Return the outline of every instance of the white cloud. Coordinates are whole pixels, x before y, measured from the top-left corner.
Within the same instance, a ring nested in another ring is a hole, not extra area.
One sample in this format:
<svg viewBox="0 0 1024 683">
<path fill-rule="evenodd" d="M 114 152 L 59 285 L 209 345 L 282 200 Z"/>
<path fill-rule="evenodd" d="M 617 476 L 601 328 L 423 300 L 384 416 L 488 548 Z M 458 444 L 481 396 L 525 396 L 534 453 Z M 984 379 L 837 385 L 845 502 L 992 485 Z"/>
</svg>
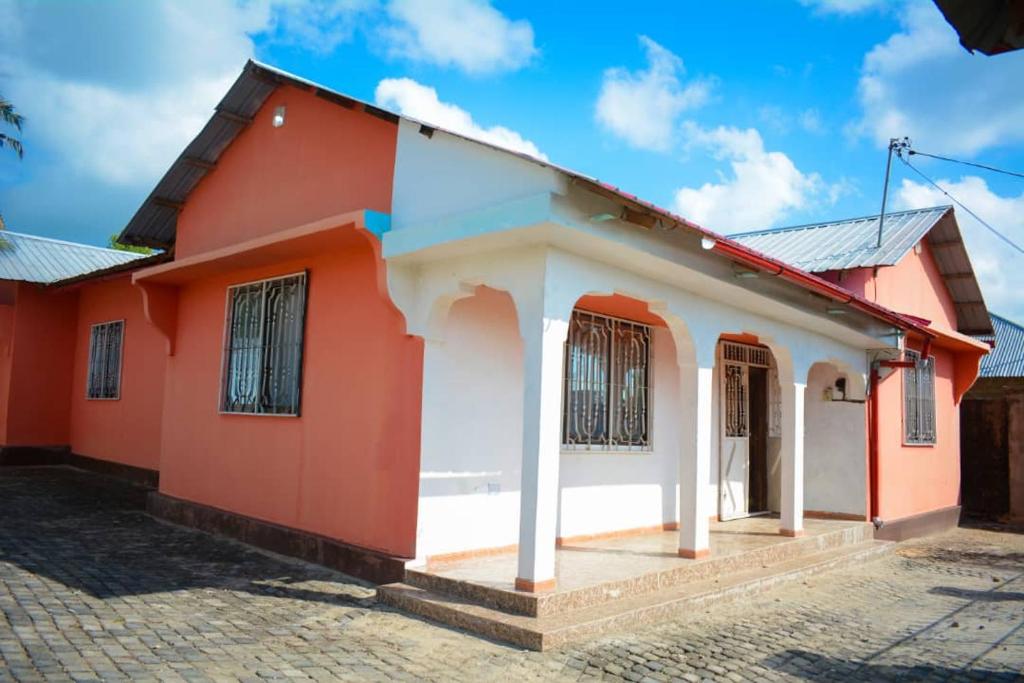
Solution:
<svg viewBox="0 0 1024 683">
<path fill-rule="evenodd" d="M 682 59 L 646 36 L 639 36 L 645 50 L 648 64 L 646 69 L 634 72 L 621 68 L 606 69 L 596 107 L 596 118 L 599 123 L 634 147 L 664 152 L 671 148 L 678 117 L 683 111 L 701 106 L 706 103 L 710 96 L 711 82 L 707 80 L 695 80 L 683 85 L 681 79 L 685 72 Z"/>
<path fill-rule="evenodd" d="M 261 34 L 276 42 L 294 43 L 312 51 L 326 52 L 351 37 L 357 16 L 372 9 L 377 0 L 330 0 L 322 3 L 305 0 L 156 0 L 149 2 L 113 3 L 56 3 L 10 2 L 0 5 L 0 74 L 5 74 L 4 94 L 14 101 L 29 121 L 24 136 L 28 155 L 33 159 L 46 149 L 66 171 L 114 185 L 144 187 L 152 185 L 193 136 L 197 134 L 248 58 L 254 55 L 253 35 Z"/>
<path fill-rule="evenodd" d="M 806 132 L 812 134 L 819 135 L 825 133 L 825 128 L 818 110 L 814 108 L 803 110 L 798 117 L 798 122 L 801 128 Z"/>
<path fill-rule="evenodd" d="M 987 305 L 991 310 L 1024 323 L 1024 298 L 1020 297 L 1024 289 L 1024 255 L 1014 250 L 959 207 L 954 207 L 973 267 L 981 285 Z M 1017 196 L 1002 196 L 994 193 L 983 179 L 976 176 L 965 176 L 956 181 L 946 179 L 936 180 L 940 186 L 991 225 L 1019 245 L 1024 246 L 1024 192 Z M 933 187 L 904 179 L 897 195 L 897 205 L 901 208 L 922 208 L 951 203 L 947 197 Z"/>
<path fill-rule="evenodd" d="M 484 127 L 476 123 L 470 113 L 454 104 L 441 101 L 435 89 L 407 78 L 381 80 L 375 91 L 375 101 L 380 106 L 457 133 L 515 151 L 525 153 L 543 160 L 548 159 L 534 143 L 524 138 L 518 133 L 502 126 Z"/>
<path fill-rule="evenodd" d="M 341 44 L 350 41 L 361 18 L 377 8 L 379 0 L 323 0 L 312 2 L 305 0 L 273 0 L 273 20 L 270 32 L 276 42 L 301 46 L 318 54 L 328 54 Z"/>
<path fill-rule="evenodd" d="M 493 7 L 488 0 L 392 0 L 386 10 L 393 23 L 380 29 L 388 55 L 445 66 L 452 66 L 474 75 L 513 70 L 523 67 L 537 54 L 532 26 L 528 21 L 510 19 Z"/>
<path fill-rule="evenodd" d="M 817 173 L 804 173 L 782 152 L 766 150 L 760 133 L 756 130 L 722 126 L 709 130 L 703 129 L 692 123 L 687 123 L 683 126 L 689 137 L 689 146 L 707 148 L 715 158 L 729 163 L 731 175 L 720 175 L 719 183 L 706 183 L 698 188 L 684 187 L 676 191 L 674 207 L 679 214 L 711 229 L 725 233 L 771 226 L 794 211 L 808 208 L 820 198 L 832 202 L 849 189 L 847 184 L 826 185 Z"/>
<path fill-rule="evenodd" d="M 800 4 L 806 7 L 810 7 L 823 14 L 851 15 L 861 13 L 870 10 L 887 7 L 887 0 L 799 0 Z"/>
<path fill-rule="evenodd" d="M 901 14 L 902 30 L 874 47 L 864 58 L 858 92 L 862 115 L 852 128 L 853 133 L 870 136 L 879 146 L 886 146 L 890 138 L 908 136 L 921 148 L 941 153 L 971 155 L 994 146 L 1024 142 L 1024 91 L 1020 87 L 1024 66 L 1024 52 L 1012 53 L 991 59 L 967 53 L 958 43 L 958 37 L 931 1 L 915 0 L 906 5 Z"/>
<path fill-rule="evenodd" d="M 273 7 L 268 3 L 239 4 L 228 0 L 175 2 L 165 0 L 158 2 L 82 6 L 26 2 L 14 6 L 18 21 L 7 29 L 0 48 L 0 70 L 10 75 L 3 88 L 27 118 L 25 137 L 27 155 L 34 157 L 47 149 L 65 171 L 116 185 L 145 186 L 153 183 L 200 128 L 254 49 L 250 34 L 266 29 L 273 21 Z M 160 31 L 139 31 L 145 26 L 160 26 Z"/>
</svg>

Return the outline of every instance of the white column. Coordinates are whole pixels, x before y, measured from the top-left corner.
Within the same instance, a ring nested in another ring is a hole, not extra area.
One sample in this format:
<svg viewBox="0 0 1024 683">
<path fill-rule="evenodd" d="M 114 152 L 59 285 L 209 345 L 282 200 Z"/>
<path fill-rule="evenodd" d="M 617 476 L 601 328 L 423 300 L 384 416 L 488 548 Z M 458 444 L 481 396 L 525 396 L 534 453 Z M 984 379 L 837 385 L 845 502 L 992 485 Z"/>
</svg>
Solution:
<svg viewBox="0 0 1024 683">
<path fill-rule="evenodd" d="M 780 531 L 782 535 L 795 537 L 803 535 L 804 485 L 804 403 L 806 383 L 782 384 L 782 398 L 781 489 L 781 510 Z"/>
<path fill-rule="evenodd" d="M 687 558 L 698 559 L 709 555 L 709 506 L 708 485 L 710 474 L 712 436 L 712 405 L 713 367 L 712 363 L 704 363 L 705 367 L 683 368 L 681 372 L 681 384 L 684 401 L 683 434 L 679 465 L 680 496 L 679 501 L 679 556 Z"/>
<path fill-rule="evenodd" d="M 558 513 L 559 463 L 560 454 L 564 349 L 568 328 L 566 321 L 546 317 L 521 306 L 519 310 L 524 339 L 524 391 L 521 505 L 516 589 L 533 592 L 553 589 L 555 585 L 555 550 Z"/>
</svg>

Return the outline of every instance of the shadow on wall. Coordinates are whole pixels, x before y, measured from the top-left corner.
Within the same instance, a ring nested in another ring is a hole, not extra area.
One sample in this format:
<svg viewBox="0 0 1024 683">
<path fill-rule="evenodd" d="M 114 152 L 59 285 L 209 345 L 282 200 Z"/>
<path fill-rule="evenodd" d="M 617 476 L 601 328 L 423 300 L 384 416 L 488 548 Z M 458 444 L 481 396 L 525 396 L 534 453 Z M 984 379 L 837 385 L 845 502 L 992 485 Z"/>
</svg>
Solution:
<svg viewBox="0 0 1024 683">
<path fill-rule="evenodd" d="M 363 604 L 370 594 L 357 579 L 338 580 L 338 573 L 311 565 L 277 559 L 225 539 L 161 523 L 144 513 L 147 490 L 97 475 L 63 467 L 57 468 L 10 468 L 0 472 L 0 578 L 5 574 L 5 563 L 100 599 L 203 588 L 237 591 L 260 597 L 285 598 L 336 604 Z M 316 582 L 317 590 L 295 586 L 299 582 Z"/>
</svg>

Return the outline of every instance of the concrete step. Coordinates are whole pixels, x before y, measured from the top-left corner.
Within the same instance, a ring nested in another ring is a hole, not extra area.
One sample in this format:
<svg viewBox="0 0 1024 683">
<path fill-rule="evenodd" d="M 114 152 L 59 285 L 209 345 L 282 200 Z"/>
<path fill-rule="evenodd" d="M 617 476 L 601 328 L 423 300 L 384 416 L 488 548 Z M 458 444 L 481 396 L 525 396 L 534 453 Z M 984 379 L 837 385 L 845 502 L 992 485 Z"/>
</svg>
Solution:
<svg viewBox="0 0 1024 683">
<path fill-rule="evenodd" d="M 405 583 L 382 586 L 378 589 L 378 601 L 437 622 L 533 650 L 546 650 L 616 632 L 632 630 L 703 608 L 747 597 L 782 583 L 801 579 L 822 572 L 868 561 L 890 551 L 896 545 L 890 542 L 867 540 L 856 544 L 830 548 L 811 554 L 785 560 L 772 565 L 665 588 L 643 594 L 626 596 L 599 604 L 552 615 L 536 617 L 514 614 L 481 604 L 462 596 L 438 593 Z"/>
<path fill-rule="evenodd" d="M 859 544 L 873 539 L 873 527 L 870 523 L 847 525 L 836 530 L 807 536 L 734 554 L 693 561 L 680 562 L 678 567 L 641 574 L 620 580 L 609 581 L 576 589 L 549 593 L 527 593 L 475 583 L 430 572 L 406 569 L 404 583 L 428 592 L 460 599 L 504 612 L 533 617 L 551 616 L 628 597 L 649 594 L 677 586 L 780 563 L 833 549 Z"/>
</svg>

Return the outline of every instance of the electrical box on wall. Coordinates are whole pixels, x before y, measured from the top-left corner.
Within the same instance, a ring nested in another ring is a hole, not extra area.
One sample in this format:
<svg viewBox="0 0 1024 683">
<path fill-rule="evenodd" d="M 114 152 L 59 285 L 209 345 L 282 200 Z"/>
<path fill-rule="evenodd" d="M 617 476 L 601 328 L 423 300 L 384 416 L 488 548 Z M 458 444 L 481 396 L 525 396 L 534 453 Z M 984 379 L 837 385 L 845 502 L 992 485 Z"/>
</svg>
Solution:
<svg viewBox="0 0 1024 683">
<path fill-rule="evenodd" d="M 829 401 L 846 401 L 846 377 L 839 377 L 832 386 L 827 387 L 824 391 L 824 400 Z"/>
</svg>

